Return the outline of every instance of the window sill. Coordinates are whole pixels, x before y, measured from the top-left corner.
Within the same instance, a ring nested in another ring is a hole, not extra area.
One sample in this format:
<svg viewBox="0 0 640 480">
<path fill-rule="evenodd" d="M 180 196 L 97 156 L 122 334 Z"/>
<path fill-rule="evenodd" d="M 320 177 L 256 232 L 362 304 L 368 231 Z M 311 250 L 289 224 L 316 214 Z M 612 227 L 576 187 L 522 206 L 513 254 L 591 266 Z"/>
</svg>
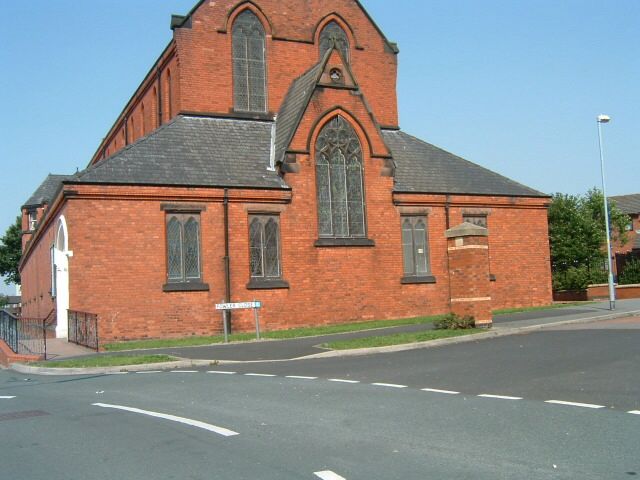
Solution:
<svg viewBox="0 0 640 480">
<path fill-rule="evenodd" d="M 489 279 L 491 282 L 495 282 L 496 280 L 496 276 L 493 274 L 491 274 L 489 275 Z"/>
<path fill-rule="evenodd" d="M 253 290 L 288 289 L 290 288 L 289 283 L 283 280 L 263 280 L 253 279 L 245 286 L 249 290 Z"/>
<path fill-rule="evenodd" d="M 427 275 L 425 276 L 408 276 L 402 277 L 401 282 L 403 284 L 435 284 L 436 280 L 435 276 L 431 275 Z"/>
<path fill-rule="evenodd" d="M 315 247 L 374 247 L 376 243 L 372 240 L 367 238 L 319 238 L 314 244 Z"/>
<path fill-rule="evenodd" d="M 168 283 L 163 286 L 163 292 L 188 292 L 205 291 L 209 291 L 209 285 L 205 283 L 195 282 L 178 282 L 174 283 Z"/>
</svg>

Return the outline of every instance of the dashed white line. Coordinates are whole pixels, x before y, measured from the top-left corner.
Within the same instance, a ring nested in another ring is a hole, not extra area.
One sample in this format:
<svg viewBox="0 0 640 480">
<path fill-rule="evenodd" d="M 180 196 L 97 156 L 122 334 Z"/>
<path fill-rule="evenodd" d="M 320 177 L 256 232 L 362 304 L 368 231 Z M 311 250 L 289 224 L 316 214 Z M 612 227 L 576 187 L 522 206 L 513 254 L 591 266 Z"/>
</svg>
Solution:
<svg viewBox="0 0 640 480">
<path fill-rule="evenodd" d="M 420 390 L 422 391 L 436 393 L 446 394 L 451 395 L 456 395 L 460 394 L 460 392 L 448 390 L 436 389 L 428 388 L 424 388 Z"/>
<path fill-rule="evenodd" d="M 340 383 L 355 384 L 360 383 L 360 381 L 344 379 L 330 379 L 327 381 Z"/>
<path fill-rule="evenodd" d="M 477 396 L 479 397 L 486 398 L 498 399 L 509 400 L 522 400 L 522 397 L 509 396 L 501 395 L 485 394 L 481 394 Z"/>
<path fill-rule="evenodd" d="M 405 385 L 394 384 L 386 383 L 372 383 L 373 386 L 377 386 L 393 388 L 402 389 L 408 387 Z"/>
<path fill-rule="evenodd" d="M 545 401 L 545 403 L 562 405 L 580 407 L 586 408 L 597 409 L 606 408 L 605 406 L 601 405 L 582 403 L 564 401 L 556 400 L 547 400 L 549 401 Z"/>
<path fill-rule="evenodd" d="M 629 411 L 628 413 L 636 415 L 640 415 L 640 410 L 631 410 L 633 411 Z"/>
<path fill-rule="evenodd" d="M 160 370 L 149 370 L 147 371 L 138 371 L 134 373 L 139 374 L 147 374 L 158 373 L 162 373 L 162 371 Z"/>
<path fill-rule="evenodd" d="M 198 373 L 198 371 L 194 370 L 172 370 L 171 373 Z"/>
<path fill-rule="evenodd" d="M 319 377 L 303 376 L 298 376 L 292 375 L 291 376 L 287 376 L 284 378 L 294 379 L 311 380 L 315 380 Z"/>
<path fill-rule="evenodd" d="M 277 376 L 273 374 L 269 374 L 251 373 L 247 373 L 243 374 L 246 376 L 261 377 L 275 377 Z"/>
<path fill-rule="evenodd" d="M 106 372 L 105 375 L 125 375 L 129 373 L 128 371 L 121 371 L 117 372 Z"/>
<path fill-rule="evenodd" d="M 345 478 L 331 471 L 320 471 L 318 472 L 314 472 L 314 475 L 323 480 L 346 480 Z"/>
<path fill-rule="evenodd" d="M 0 396 L 0 399 L 11 399 L 16 398 L 15 396 Z"/>
<path fill-rule="evenodd" d="M 215 371 L 211 370 L 213 371 L 207 371 L 207 373 L 212 374 L 216 374 L 231 375 L 235 375 L 236 373 L 237 372 L 227 371 Z"/>
<path fill-rule="evenodd" d="M 228 429 L 203 422 L 182 417 L 145 410 L 132 407 L 99 403 L 93 403 L 92 405 L 97 407 L 121 410 L 129 412 L 141 414 L 176 422 L 203 429 L 226 437 L 238 435 L 238 433 Z"/>
</svg>

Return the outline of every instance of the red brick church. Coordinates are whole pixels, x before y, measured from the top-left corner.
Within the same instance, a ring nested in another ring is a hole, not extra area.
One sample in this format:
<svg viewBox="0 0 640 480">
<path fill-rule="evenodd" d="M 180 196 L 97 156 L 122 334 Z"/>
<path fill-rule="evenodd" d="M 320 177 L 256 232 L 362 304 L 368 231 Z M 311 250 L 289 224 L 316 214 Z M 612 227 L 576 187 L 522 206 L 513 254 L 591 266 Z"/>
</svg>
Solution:
<svg viewBox="0 0 640 480">
<path fill-rule="evenodd" d="M 370 319 L 387 319 L 453 312 L 474 313 L 480 322 L 490 322 L 492 309 L 551 303 L 551 289 L 547 221 L 548 196 L 404 133 L 398 123 L 396 88 L 398 47 L 388 40 L 357 0 L 220 0 L 199 2 L 188 15 L 172 17 L 173 37 L 122 111 L 84 170 L 72 175 L 50 175 L 23 206 L 23 254 L 21 265 L 24 316 L 43 318 L 53 309 L 57 310 L 57 335 L 66 336 L 67 309 L 98 314 L 101 341 L 218 333 L 223 326 L 214 304 L 224 301 L 262 301 L 261 327 L 268 330 Z M 252 313 L 234 311 L 231 324 L 235 330 L 253 330 Z"/>
</svg>

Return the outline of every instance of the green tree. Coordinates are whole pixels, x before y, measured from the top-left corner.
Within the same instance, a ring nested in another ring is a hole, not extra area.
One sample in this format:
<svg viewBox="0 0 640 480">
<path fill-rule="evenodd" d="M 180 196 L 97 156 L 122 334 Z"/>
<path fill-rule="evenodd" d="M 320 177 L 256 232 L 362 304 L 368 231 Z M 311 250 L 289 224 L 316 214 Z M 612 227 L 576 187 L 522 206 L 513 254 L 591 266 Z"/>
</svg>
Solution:
<svg viewBox="0 0 640 480">
<path fill-rule="evenodd" d="M 4 235 L 0 240 L 0 275 L 5 276 L 5 284 L 15 283 L 20 284 L 20 277 L 18 267 L 22 252 L 22 242 L 21 238 L 22 232 L 20 215 L 13 224 L 9 227 Z"/>
<path fill-rule="evenodd" d="M 554 194 L 549 210 L 549 230 L 554 289 L 576 289 L 585 288 L 588 284 L 606 281 L 606 274 L 602 268 L 606 261 L 606 235 L 604 219 L 604 205 L 602 192 L 594 188 L 583 195 L 570 195 L 558 193 Z M 609 201 L 609 209 L 612 240 L 625 243 L 627 239 L 625 227 L 631 219 L 616 207 L 614 202 Z"/>
<path fill-rule="evenodd" d="M 1 308 L 7 305 L 9 301 L 9 297 L 3 294 L 0 294 L 0 308 Z"/>
</svg>

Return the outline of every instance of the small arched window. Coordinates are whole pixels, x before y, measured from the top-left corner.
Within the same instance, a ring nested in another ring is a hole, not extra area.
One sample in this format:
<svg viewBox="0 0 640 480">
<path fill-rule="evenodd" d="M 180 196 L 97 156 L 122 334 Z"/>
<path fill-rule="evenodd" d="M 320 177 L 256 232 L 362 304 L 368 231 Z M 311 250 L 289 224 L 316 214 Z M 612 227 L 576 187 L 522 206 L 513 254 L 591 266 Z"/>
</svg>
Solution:
<svg viewBox="0 0 640 480">
<path fill-rule="evenodd" d="M 265 56 L 265 31 L 259 19 L 249 10 L 244 10 L 236 19 L 233 28 L 233 51 L 234 101 L 235 109 L 242 111 L 266 112 L 266 79 Z"/>
<path fill-rule="evenodd" d="M 336 21 L 331 21 L 325 26 L 320 35 L 319 41 L 320 45 L 320 56 L 324 55 L 329 50 L 335 46 L 341 53 L 346 61 L 349 62 L 349 41 L 345 32 Z"/>
<path fill-rule="evenodd" d="M 168 115 L 168 120 L 171 120 L 173 111 L 172 106 L 173 99 L 172 96 L 172 80 L 171 73 L 170 69 L 168 69 L 166 79 L 167 77 L 167 101 L 168 109 L 167 107 Z"/>
<path fill-rule="evenodd" d="M 318 137 L 316 144 L 316 169 L 318 193 L 318 203 L 319 233 L 320 237 L 340 238 L 351 237 L 362 237 L 366 235 L 364 207 L 363 166 L 363 156 L 360 142 L 353 127 L 340 116 L 336 116 L 325 125 Z"/>
</svg>

